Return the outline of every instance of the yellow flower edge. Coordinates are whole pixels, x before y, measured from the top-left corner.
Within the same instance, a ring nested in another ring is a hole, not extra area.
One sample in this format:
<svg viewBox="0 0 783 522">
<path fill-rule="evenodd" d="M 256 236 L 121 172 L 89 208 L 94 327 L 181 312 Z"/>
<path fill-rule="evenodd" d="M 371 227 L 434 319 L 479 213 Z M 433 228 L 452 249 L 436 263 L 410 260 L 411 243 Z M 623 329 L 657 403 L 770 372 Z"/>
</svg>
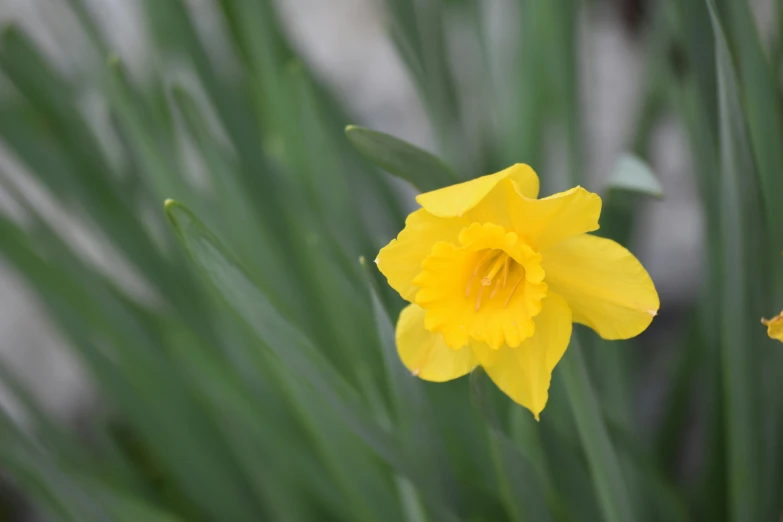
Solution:
<svg viewBox="0 0 783 522">
<path fill-rule="evenodd" d="M 628 250 L 613 241 L 588 234 L 598 229 L 601 197 L 580 187 L 538 199 L 539 181 L 531 166 L 517 164 L 497 173 L 419 195 L 416 201 L 423 207 L 410 214 L 401 233 L 379 252 L 376 262 L 390 285 L 411 303 L 401 314 L 396 329 L 397 350 L 404 365 L 416 376 L 427 381 L 442 382 L 461 377 L 480 364 L 494 382 L 509 397 L 532 412 L 537 420 L 546 405 L 551 374 L 569 344 L 573 321 L 588 326 L 605 339 L 625 339 L 636 336 L 648 327 L 660 306 L 655 286 L 643 266 Z"/>
<path fill-rule="evenodd" d="M 783 310 L 781 313 L 771 319 L 762 318 L 761 323 L 767 327 L 767 333 L 770 338 L 778 341 L 783 342 Z"/>
</svg>

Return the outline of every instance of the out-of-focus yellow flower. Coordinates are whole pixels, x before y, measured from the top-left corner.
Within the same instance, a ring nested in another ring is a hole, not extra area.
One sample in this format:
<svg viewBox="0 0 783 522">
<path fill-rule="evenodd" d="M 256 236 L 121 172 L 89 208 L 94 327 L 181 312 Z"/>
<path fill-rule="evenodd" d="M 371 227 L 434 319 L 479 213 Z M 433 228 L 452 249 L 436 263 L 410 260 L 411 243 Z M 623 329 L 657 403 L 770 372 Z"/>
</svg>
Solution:
<svg viewBox="0 0 783 522">
<path fill-rule="evenodd" d="M 401 233 L 379 252 L 376 262 L 392 287 L 411 303 L 401 314 L 396 329 L 397 350 L 404 364 L 415 375 L 424 380 L 442 382 L 461 377 L 480 364 L 501 390 L 537 417 L 547 404 L 551 372 L 566 350 L 571 335 L 572 321 L 590 326 L 604 339 L 627 339 L 645 330 L 659 309 L 659 298 L 649 275 L 633 255 L 614 241 L 586 234 L 597 229 L 601 206 L 600 197 L 579 187 L 538 200 L 539 177 L 528 165 L 517 164 L 500 172 L 417 196 L 421 208 L 410 214 Z"/>
<path fill-rule="evenodd" d="M 770 319 L 761 318 L 761 323 L 767 327 L 767 333 L 770 338 L 783 342 L 783 312 Z"/>
</svg>

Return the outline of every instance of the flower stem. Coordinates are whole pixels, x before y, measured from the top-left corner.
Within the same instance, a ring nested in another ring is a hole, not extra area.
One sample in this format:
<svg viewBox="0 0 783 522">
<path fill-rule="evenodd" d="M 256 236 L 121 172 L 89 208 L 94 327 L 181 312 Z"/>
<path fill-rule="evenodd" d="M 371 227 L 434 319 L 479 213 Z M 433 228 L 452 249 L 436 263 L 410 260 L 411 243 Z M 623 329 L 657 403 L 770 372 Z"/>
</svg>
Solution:
<svg viewBox="0 0 783 522">
<path fill-rule="evenodd" d="M 577 336 L 573 334 L 570 346 L 560 364 L 561 372 L 575 419 L 579 435 L 588 463 L 599 504 L 606 522 L 630 522 L 634 520 L 625 483 L 621 474 L 618 459 L 610 440 L 594 391 L 590 382 Z"/>
</svg>

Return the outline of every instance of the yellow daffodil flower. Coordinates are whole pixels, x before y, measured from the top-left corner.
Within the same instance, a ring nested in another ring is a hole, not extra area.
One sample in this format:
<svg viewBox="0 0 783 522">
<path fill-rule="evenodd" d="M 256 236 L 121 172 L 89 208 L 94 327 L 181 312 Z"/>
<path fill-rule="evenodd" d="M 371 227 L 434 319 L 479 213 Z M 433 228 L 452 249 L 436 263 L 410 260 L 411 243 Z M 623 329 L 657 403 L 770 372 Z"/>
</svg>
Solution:
<svg viewBox="0 0 783 522">
<path fill-rule="evenodd" d="M 587 325 L 605 339 L 627 339 L 645 331 L 659 307 L 659 298 L 649 275 L 636 258 L 616 242 L 587 234 L 597 229 L 602 199 L 580 187 L 537 200 L 540 180 L 530 166 L 517 164 L 500 172 L 417 196 L 421 208 L 410 214 L 401 233 L 379 252 L 376 262 L 392 287 L 411 303 L 401 313 L 396 330 L 397 351 L 407 369 L 423 380 L 442 382 L 461 377 L 480 364 L 498 387 L 515 401 L 529 409 L 537 419 L 547 403 L 551 373 L 569 345 L 573 321 Z"/>
<path fill-rule="evenodd" d="M 783 342 L 783 312 L 771 319 L 762 318 L 761 323 L 767 327 L 767 333 L 770 338 Z"/>
</svg>

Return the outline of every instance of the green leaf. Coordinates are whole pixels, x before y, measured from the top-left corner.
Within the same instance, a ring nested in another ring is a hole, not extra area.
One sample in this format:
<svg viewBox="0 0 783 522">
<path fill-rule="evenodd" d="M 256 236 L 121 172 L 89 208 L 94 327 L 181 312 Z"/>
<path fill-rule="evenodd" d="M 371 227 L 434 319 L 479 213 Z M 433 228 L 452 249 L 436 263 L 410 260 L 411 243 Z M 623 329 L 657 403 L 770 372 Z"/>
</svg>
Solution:
<svg viewBox="0 0 783 522">
<path fill-rule="evenodd" d="M 496 410 L 495 404 L 490 395 L 493 391 L 494 385 L 488 385 L 489 379 L 484 369 L 479 366 L 470 373 L 471 402 L 484 418 L 487 424 L 487 436 L 500 490 L 500 495 L 512 521 L 536 521 L 547 522 L 553 520 L 552 513 L 560 511 L 556 492 L 551 490 L 545 491 L 542 485 L 542 479 L 549 488 L 553 485 L 537 472 L 536 465 L 544 461 L 533 462 L 515 447 L 514 443 L 502 429 Z M 516 404 L 512 408 L 520 408 Z"/>
<path fill-rule="evenodd" d="M 447 7 L 442 3 L 429 1 L 425 3 L 410 0 L 385 0 L 385 4 L 389 12 L 391 38 L 413 81 L 426 111 L 440 149 L 450 160 L 458 161 L 460 165 L 471 162 L 460 126 L 460 108 L 456 78 L 452 71 L 446 32 Z"/>
<path fill-rule="evenodd" d="M 734 0 L 722 4 L 726 26 L 731 36 L 736 59 L 737 73 L 741 83 L 739 93 L 747 122 L 747 129 L 754 158 L 764 213 L 766 230 L 761 247 L 765 250 L 772 276 L 764 283 L 762 294 L 768 308 L 779 307 L 783 299 L 783 264 L 779 255 L 783 248 L 783 179 L 783 121 L 781 117 L 780 78 L 778 64 L 771 61 L 766 54 L 750 8 L 746 0 Z M 763 474 L 758 479 L 764 487 L 761 493 L 762 509 L 759 515 L 762 519 L 774 518 L 779 510 L 780 486 L 783 482 L 783 473 L 779 464 L 783 446 L 780 434 L 783 429 L 783 389 L 777 376 L 783 368 L 783 352 L 773 349 L 764 362 L 762 382 L 775 383 L 763 391 L 774 403 L 767 403 L 762 428 L 766 431 L 770 425 L 777 435 L 769 437 L 762 450 L 766 458 L 762 461 Z M 783 9 L 777 4 L 778 17 L 783 13 Z"/>
<path fill-rule="evenodd" d="M 381 456 L 392 463 L 399 465 L 400 461 L 396 449 L 392 447 L 388 436 L 379 429 L 364 410 L 355 391 L 305 336 L 286 320 L 214 235 L 185 206 L 168 199 L 165 206 L 167 215 L 180 241 L 203 276 L 210 282 L 217 293 L 251 328 L 268 349 L 279 359 L 291 376 L 302 378 L 313 388 L 313 393 L 325 401 L 346 424 Z"/>
<path fill-rule="evenodd" d="M 49 459 L 43 458 L 38 448 L 34 448 L 31 442 L 12 421 L 4 410 L 0 409 L 0 462 L 5 470 L 13 475 L 16 482 L 22 487 L 32 500 L 45 506 L 52 515 L 60 515 L 54 519 L 72 522 L 89 522 L 105 520 L 107 515 L 103 508 L 92 500 L 72 481 L 67 478 L 63 470 Z"/>
<path fill-rule="evenodd" d="M 624 154 L 616 162 L 609 179 L 607 187 L 607 191 L 625 191 L 649 196 L 659 198 L 663 198 L 663 190 L 661 185 L 656 176 L 649 165 L 637 156 L 630 154 Z"/>
<path fill-rule="evenodd" d="M 182 522 L 182 519 L 171 514 L 159 510 L 140 499 L 131 496 L 122 491 L 112 491 L 99 482 L 92 480 L 81 480 L 84 484 L 86 490 L 93 501 L 99 503 L 105 510 L 112 520 L 119 522 L 135 522 L 139 521 L 152 522 Z"/>
<path fill-rule="evenodd" d="M 345 131 L 347 136 L 356 149 L 366 158 L 377 167 L 412 184 L 416 188 L 423 192 L 434 190 L 456 183 L 460 181 L 457 176 L 441 159 L 434 155 L 397 138 L 381 132 L 371 130 L 353 125 L 349 125 Z"/>
<path fill-rule="evenodd" d="M 721 258 L 722 229 L 721 222 L 722 206 L 718 176 L 720 172 L 717 139 L 718 127 L 717 120 L 716 65 L 710 18 L 706 4 L 699 2 L 676 2 L 672 5 L 677 8 L 682 19 L 680 31 L 687 55 L 690 73 L 683 78 L 677 93 L 677 112 L 681 114 L 690 138 L 690 147 L 694 160 L 694 174 L 699 185 L 705 216 L 705 280 L 698 309 L 699 335 L 702 339 L 702 351 L 695 355 L 698 359 L 698 369 L 706 375 L 703 389 L 699 390 L 704 396 L 721 397 L 723 381 L 720 368 L 722 330 L 715 326 L 721 324 L 720 296 L 724 279 Z M 705 465 L 699 471 L 696 481 L 699 485 L 694 510 L 704 520 L 727 520 L 728 483 L 724 445 L 725 441 L 723 426 L 725 422 L 722 400 L 708 400 L 702 411 L 707 432 L 716 434 L 704 440 Z M 682 439 L 683 427 L 678 427 L 674 436 L 677 446 Z M 692 345 L 690 350 L 699 349 Z"/>
<path fill-rule="evenodd" d="M 397 352 L 392 321 L 382 301 L 366 260 L 362 257 L 360 261 L 371 296 L 375 322 L 382 350 L 383 361 L 393 402 L 394 412 L 393 424 L 404 440 L 406 454 L 411 457 L 413 471 L 418 478 L 419 489 L 414 489 L 404 482 L 398 482 L 401 496 L 413 511 L 422 498 L 437 516 L 433 520 L 458 520 L 452 503 L 446 494 L 444 486 L 453 482 L 453 478 L 444 471 L 448 468 L 442 460 L 444 450 L 435 430 L 435 424 L 432 420 L 433 411 L 421 386 L 410 374 L 400 361 Z"/>
<path fill-rule="evenodd" d="M 118 176 L 110 176 L 111 166 L 93 132 L 78 109 L 78 89 L 53 69 L 26 34 L 13 25 L 4 28 L 0 37 L 0 69 L 30 104 L 22 110 L 30 120 L 23 130 L 31 138 L 37 134 L 52 147 L 42 147 L 40 153 L 50 157 L 45 162 L 35 156 L 39 148 L 15 138 L 9 141 L 23 159 L 35 172 L 36 178 L 42 180 L 54 193 L 77 197 L 79 202 L 101 226 L 116 245 L 139 267 L 153 273 L 150 266 L 160 254 L 153 250 L 147 233 L 133 215 L 132 202 L 121 191 L 117 182 Z M 0 133 L 5 136 L 17 131 L 12 121 L 0 125 Z M 168 282 L 171 278 L 162 277 L 161 281 Z M 4 114 L 4 120 L 12 115 Z M 57 170 L 49 171 L 52 166 Z"/>
<path fill-rule="evenodd" d="M 632 522 L 635 518 L 632 511 L 626 483 L 621 473 L 618 458 L 608 434 L 599 405 L 588 374 L 577 336 L 573 335 L 568 349 L 560 364 L 560 373 L 566 388 L 585 455 L 588 462 L 599 503 L 606 522 Z"/>
<path fill-rule="evenodd" d="M 188 497 L 188 506 L 194 500 L 204 512 L 227 514 L 237 520 L 252 520 L 259 508 L 246 493 L 234 467 L 235 462 L 226 458 L 226 448 L 217 435 L 211 418 L 205 416 L 161 344 L 158 336 L 150 330 L 152 318 L 143 310 L 119 295 L 100 277 L 68 256 L 66 249 L 56 248 L 56 237 L 47 238 L 54 262 L 47 262 L 39 257 L 25 241 L 26 237 L 10 223 L 0 220 L 0 250 L 23 273 L 43 297 L 47 308 L 92 374 L 107 401 L 115 405 L 132 424 L 133 429 L 156 462 Z M 92 338 L 101 339 L 101 345 L 112 347 L 112 356 L 98 349 Z M 188 436 L 184 437 L 177 427 L 187 426 Z"/>
<path fill-rule="evenodd" d="M 636 480 L 641 480 L 646 494 L 643 500 L 639 505 L 645 510 L 647 520 L 664 520 L 674 522 L 687 522 L 691 520 L 687 507 L 682 497 L 682 491 L 675 489 L 673 481 L 663 473 L 655 460 L 649 455 L 645 446 L 639 443 L 638 437 L 631 431 L 607 418 L 607 424 L 618 449 L 624 452 L 625 460 L 624 470 Z"/>
<path fill-rule="evenodd" d="M 638 196 L 649 196 L 659 198 L 663 197 L 662 188 L 657 178 L 647 163 L 634 155 L 624 154 L 616 162 L 605 191 L 600 223 L 601 227 L 597 234 L 614 240 L 627 247 L 631 238 L 634 226 L 637 208 L 636 203 Z M 621 376 L 617 374 L 611 378 Z"/>
<path fill-rule="evenodd" d="M 256 275 L 273 296 L 291 303 L 297 296 L 287 279 L 275 276 L 283 271 L 284 263 L 279 249 L 263 248 L 274 241 L 274 235 L 267 220 L 258 220 L 248 196 L 248 192 L 240 183 L 239 167 L 225 151 L 195 99 L 183 86 L 175 85 L 171 91 L 172 98 L 182 117 L 185 128 L 195 144 L 207 167 L 212 180 L 212 188 L 217 202 L 209 208 L 218 219 L 220 233 L 228 245 L 235 248 L 239 257 L 246 260 L 254 267 L 264 267 Z M 242 222 L 241 228 L 235 225 Z"/>
<path fill-rule="evenodd" d="M 544 17 L 547 21 L 546 31 L 548 39 L 543 47 L 539 42 L 534 42 L 535 50 L 541 48 L 544 62 L 539 64 L 544 74 L 549 74 L 548 92 L 543 95 L 553 97 L 552 101 L 561 118 L 565 131 L 568 167 L 566 172 L 569 186 L 577 185 L 583 178 L 583 156 L 581 111 L 579 106 L 580 90 L 580 77 L 578 63 L 579 10 L 577 0 L 556 0 L 539 2 L 545 9 Z M 558 176 L 558 171 L 551 171 L 551 175 Z"/>
<path fill-rule="evenodd" d="M 140 167 L 140 172 L 144 175 L 146 184 L 154 195 L 160 198 L 171 196 L 185 198 L 191 195 L 189 188 L 176 174 L 177 169 L 171 154 L 165 154 L 164 150 L 170 147 L 171 137 L 154 111 L 148 110 L 146 99 L 141 96 L 132 84 L 124 67 L 117 56 L 110 56 L 107 63 L 108 73 L 107 97 L 112 109 L 118 117 L 119 124 L 123 129 Z"/>
<path fill-rule="evenodd" d="M 756 409 L 758 403 L 758 356 L 756 344 L 748 342 L 754 334 L 748 316 L 752 311 L 749 297 L 751 277 L 753 263 L 750 240 L 750 219 L 758 204 L 753 202 L 754 165 L 747 134 L 745 118 L 741 106 L 738 82 L 728 44 L 713 1 L 707 0 L 715 38 L 721 159 L 720 178 L 720 192 L 721 212 L 719 216 L 722 236 L 721 271 L 723 278 L 721 290 L 721 372 L 723 377 L 724 419 L 726 432 L 730 519 L 736 522 L 761 520 L 759 443 L 762 439 Z"/>
<path fill-rule="evenodd" d="M 776 286 L 775 290 L 777 298 L 783 298 L 783 263 L 778 262 L 783 246 L 783 200 L 780 196 L 783 192 L 783 148 L 783 125 L 781 121 L 781 105 L 778 75 L 773 70 L 765 53 L 750 9 L 746 0 L 733 0 L 724 3 L 728 15 L 726 19 L 732 35 L 737 62 L 737 73 L 742 85 L 739 93 L 747 122 L 747 128 L 753 153 L 766 214 L 767 226 L 769 230 L 769 248 L 775 263 Z"/>
</svg>

